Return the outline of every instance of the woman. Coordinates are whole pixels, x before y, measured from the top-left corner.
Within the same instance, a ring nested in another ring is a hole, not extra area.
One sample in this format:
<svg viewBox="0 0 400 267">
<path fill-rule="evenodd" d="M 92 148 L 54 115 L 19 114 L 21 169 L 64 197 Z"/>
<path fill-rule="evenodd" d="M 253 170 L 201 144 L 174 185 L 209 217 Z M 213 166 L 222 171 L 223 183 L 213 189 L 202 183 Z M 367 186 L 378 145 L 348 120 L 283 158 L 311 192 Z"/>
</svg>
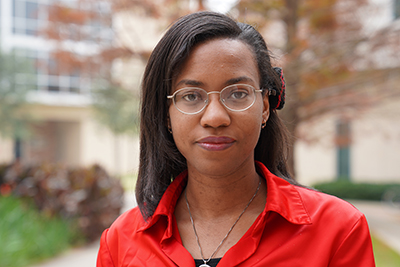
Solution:
<svg viewBox="0 0 400 267">
<path fill-rule="evenodd" d="M 375 266 L 368 227 L 364 216 L 348 203 L 330 196 L 299 186 L 290 177 L 286 167 L 287 133 L 275 110 L 283 107 L 285 90 L 281 69 L 271 67 L 269 52 L 261 35 L 251 26 L 236 22 L 224 15 L 210 12 L 200 12 L 183 17 L 170 28 L 152 53 L 145 71 L 142 89 L 141 138 L 140 164 L 136 192 L 138 206 L 122 215 L 102 236 L 97 266 L 217 266 L 327 266 L 364 267 Z"/>
</svg>

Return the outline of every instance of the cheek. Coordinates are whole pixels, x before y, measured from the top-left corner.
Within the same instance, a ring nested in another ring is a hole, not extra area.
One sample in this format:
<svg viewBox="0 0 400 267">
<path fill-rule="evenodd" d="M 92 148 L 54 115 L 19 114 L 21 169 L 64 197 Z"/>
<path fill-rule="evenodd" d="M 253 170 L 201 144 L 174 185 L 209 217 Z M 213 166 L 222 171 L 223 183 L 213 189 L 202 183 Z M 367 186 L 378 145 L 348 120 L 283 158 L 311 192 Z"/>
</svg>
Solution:
<svg viewBox="0 0 400 267">
<path fill-rule="evenodd" d="M 257 143 L 260 135 L 262 123 L 263 121 L 263 106 L 261 100 L 260 103 L 254 108 L 249 116 L 247 116 L 242 119 L 239 127 L 240 127 L 244 130 L 244 134 L 247 136 L 246 140 L 249 144 Z"/>
<path fill-rule="evenodd" d="M 169 111 L 169 121 L 171 128 L 174 141 L 178 149 L 181 153 L 185 150 L 185 146 L 190 143 L 191 130 L 194 128 L 194 124 L 193 126 L 191 120 L 189 120 L 186 115 L 183 114 L 178 111 L 173 107 L 171 107 Z"/>
<path fill-rule="evenodd" d="M 268 112 L 268 108 L 266 109 L 264 103 L 265 102 L 261 99 L 257 99 L 256 103 L 254 105 L 254 109 L 252 109 L 251 119 L 250 119 L 253 124 L 257 124 L 261 130 L 261 126 L 265 116 L 264 115 L 266 114 L 264 114 L 267 109 L 267 113 Z"/>
<path fill-rule="evenodd" d="M 257 118 L 248 119 L 243 122 L 240 127 L 243 129 L 244 136 L 244 140 L 250 145 L 254 143 L 256 144 L 258 141 L 260 135 L 261 129 L 261 119 Z"/>
<path fill-rule="evenodd" d="M 179 111 L 174 108 L 174 106 L 170 106 L 169 111 L 169 120 L 170 126 L 171 126 L 173 131 L 178 128 L 182 124 L 181 119 L 182 121 L 181 115 L 182 115 Z"/>
</svg>

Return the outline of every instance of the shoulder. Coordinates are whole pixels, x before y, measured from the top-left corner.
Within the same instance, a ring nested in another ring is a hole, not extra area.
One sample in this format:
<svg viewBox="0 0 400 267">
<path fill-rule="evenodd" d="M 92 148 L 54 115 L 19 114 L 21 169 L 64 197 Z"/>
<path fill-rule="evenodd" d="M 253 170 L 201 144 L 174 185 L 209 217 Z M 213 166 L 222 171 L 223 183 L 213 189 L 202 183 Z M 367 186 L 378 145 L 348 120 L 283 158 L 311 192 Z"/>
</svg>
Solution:
<svg viewBox="0 0 400 267">
<path fill-rule="evenodd" d="M 115 231 L 120 231 L 125 229 L 129 229 L 130 231 L 135 230 L 137 230 L 145 224 L 145 220 L 144 220 L 140 211 L 138 207 L 135 207 L 121 214 L 113 223 L 110 228 L 110 230 Z"/>
<path fill-rule="evenodd" d="M 318 220 L 324 219 L 333 222 L 340 222 L 355 223 L 359 221 L 364 215 L 351 204 L 348 202 L 337 197 L 320 192 L 316 190 L 298 186 L 295 186 L 296 190 L 298 191 L 307 212 L 313 221 Z"/>
<path fill-rule="evenodd" d="M 309 227 L 314 238 L 321 243 L 329 244 L 329 250 L 330 266 L 374 266 L 372 246 L 368 224 L 364 214 L 359 211 L 351 204 L 339 198 L 313 190 L 296 186 L 296 189 L 301 197 L 305 207 L 311 218 L 312 223 Z"/>
<path fill-rule="evenodd" d="M 278 213 L 292 223 L 304 223 L 316 225 L 320 222 L 327 223 L 337 223 L 337 225 L 347 225 L 362 218 L 363 214 L 356 209 L 353 205 L 339 198 L 305 187 L 293 184 L 288 181 L 273 174 L 261 163 L 257 163 L 258 169 L 267 182 L 267 202 L 266 209 L 277 212 Z"/>
<path fill-rule="evenodd" d="M 122 214 L 117 218 L 106 232 L 107 232 L 105 241 L 110 245 L 120 243 L 124 241 L 124 240 L 128 240 L 132 238 L 137 231 L 145 224 L 145 222 L 142 216 L 138 207 L 136 207 L 127 211 Z"/>
<path fill-rule="evenodd" d="M 120 266 L 120 253 L 124 253 L 131 248 L 132 241 L 134 240 L 137 232 L 141 225 L 143 225 L 144 221 L 138 208 L 138 207 L 132 209 L 127 211 L 118 217 L 109 228 L 104 231 L 101 237 L 100 244 L 100 248 L 98 254 L 97 262 L 97 266 Z"/>
</svg>

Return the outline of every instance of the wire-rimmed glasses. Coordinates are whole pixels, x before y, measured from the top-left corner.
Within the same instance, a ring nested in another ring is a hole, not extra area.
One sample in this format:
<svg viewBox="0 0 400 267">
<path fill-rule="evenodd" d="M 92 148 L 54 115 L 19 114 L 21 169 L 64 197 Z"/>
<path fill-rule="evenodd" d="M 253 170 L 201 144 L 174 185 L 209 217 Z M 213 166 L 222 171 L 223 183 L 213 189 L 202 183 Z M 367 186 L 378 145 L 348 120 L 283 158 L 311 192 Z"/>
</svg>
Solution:
<svg viewBox="0 0 400 267">
<path fill-rule="evenodd" d="M 172 99 L 175 107 L 182 113 L 190 115 L 199 113 L 205 109 L 209 102 L 209 94 L 217 93 L 220 94 L 220 101 L 228 110 L 235 111 L 243 111 L 248 109 L 255 103 L 256 97 L 256 93 L 264 91 L 261 89 L 256 89 L 252 86 L 247 84 L 234 84 L 226 87 L 219 91 L 214 91 L 208 92 L 201 88 L 193 87 L 188 87 L 177 90 L 174 94 L 167 96 L 168 99 Z"/>
</svg>

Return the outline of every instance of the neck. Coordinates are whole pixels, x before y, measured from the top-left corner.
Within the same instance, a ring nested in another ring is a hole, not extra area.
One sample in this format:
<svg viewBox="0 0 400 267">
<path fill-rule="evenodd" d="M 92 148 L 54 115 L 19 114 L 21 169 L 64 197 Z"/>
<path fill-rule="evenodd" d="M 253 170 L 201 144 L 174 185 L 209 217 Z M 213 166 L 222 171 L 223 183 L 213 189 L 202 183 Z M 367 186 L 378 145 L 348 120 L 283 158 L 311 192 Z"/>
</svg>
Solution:
<svg viewBox="0 0 400 267">
<path fill-rule="evenodd" d="M 175 216 L 183 244 L 194 258 L 200 259 L 202 257 L 199 251 L 199 241 L 201 244 L 201 251 L 207 259 L 212 255 L 217 258 L 223 256 L 229 248 L 236 244 L 245 233 L 248 230 L 265 207 L 267 190 L 265 181 L 257 173 L 253 164 L 253 168 L 249 167 L 246 171 L 238 171 L 239 167 L 230 175 L 212 176 L 197 172 L 188 166 L 188 184 L 177 203 L 175 211 Z M 185 197 L 185 193 L 190 207 L 188 208 Z M 260 183 L 260 187 L 257 193 L 257 188 Z M 195 233 L 194 224 L 197 228 Z"/>
<path fill-rule="evenodd" d="M 230 214 L 236 214 L 244 208 L 256 191 L 261 178 L 253 168 L 253 170 L 247 171 L 242 174 L 235 172 L 234 174 L 230 175 L 216 177 L 203 175 L 197 172 L 191 171 L 189 169 L 189 177 L 186 192 L 191 209 L 193 209 L 197 215 L 204 219 L 214 219 L 219 218 L 224 219 L 224 217 Z M 261 187 L 257 195 L 257 198 L 265 200 L 265 184 L 263 180 Z"/>
</svg>

